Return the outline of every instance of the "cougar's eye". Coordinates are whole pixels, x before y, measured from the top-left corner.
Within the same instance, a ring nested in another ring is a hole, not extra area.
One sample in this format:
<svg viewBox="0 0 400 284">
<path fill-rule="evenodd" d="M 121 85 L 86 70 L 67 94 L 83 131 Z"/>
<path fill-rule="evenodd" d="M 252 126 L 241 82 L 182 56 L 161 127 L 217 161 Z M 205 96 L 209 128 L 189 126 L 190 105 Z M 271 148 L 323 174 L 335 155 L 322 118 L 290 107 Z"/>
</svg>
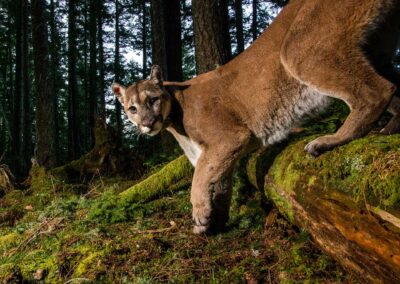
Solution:
<svg viewBox="0 0 400 284">
<path fill-rule="evenodd" d="M 133 114 L 135 114 L 137 111 L 136 107 L 132 106 L 131 107 L 130 106 L 128 110 Z"/>
<path fill-rule="evenodd" d="M 150 105 L 152 105 L 157 101 L 159 100 L 159 97 L 151 97 L 149 100 Z"/>
</svg>

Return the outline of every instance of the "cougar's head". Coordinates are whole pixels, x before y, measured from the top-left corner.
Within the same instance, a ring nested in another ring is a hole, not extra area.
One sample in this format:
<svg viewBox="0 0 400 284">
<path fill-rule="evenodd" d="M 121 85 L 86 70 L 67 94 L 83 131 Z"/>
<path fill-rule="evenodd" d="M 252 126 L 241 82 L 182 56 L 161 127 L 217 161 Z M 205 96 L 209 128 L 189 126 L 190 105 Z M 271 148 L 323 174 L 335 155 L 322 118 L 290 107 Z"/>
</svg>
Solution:
<svg viewBox="0 0 400 284">
<path fill-rule="evenodd" d="M 112 83 L 112 90 L 122 104 L 129 119 L 138 129 L 141 133 L 153 136 L 159 133 L 163 126 L 171 110 L 171 98 L 170 96 L 163 86 L 163 81 L 161 68 L 156 65 L 151 68 L 151 73 L 148 79 L 137 82 L 126 88 L 116 83 Z"/>
</svg>

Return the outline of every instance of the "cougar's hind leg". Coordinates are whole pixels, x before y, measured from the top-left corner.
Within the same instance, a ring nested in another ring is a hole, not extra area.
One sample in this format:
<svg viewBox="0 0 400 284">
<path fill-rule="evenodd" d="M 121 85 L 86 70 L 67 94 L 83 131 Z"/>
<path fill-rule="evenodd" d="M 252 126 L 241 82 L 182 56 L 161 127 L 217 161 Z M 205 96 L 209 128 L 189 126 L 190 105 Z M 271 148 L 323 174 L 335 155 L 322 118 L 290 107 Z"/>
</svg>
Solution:
<svg viewBox="0 0 400 284">
<path fill-rule="evenodd" d="M 366 135 L 372 128 L 375 123 L 386 109 L 396 89 L 394 85 L 373 71 L 373 69 L 363 65 L 359 65 L 358 68 L 365 67 L 361 72 L 362 76 L 358 77 L 353 73 L 347 78 L 342 77 L 336 84 L 342 84 L 335 93 L 334 89 L 327 91 L 334 96 L 343 100 L 349 105 L 351 111 L 344 123 L 336 133 L 332 135 L 328 135 L 317 138 L 306 145 L 305 150 L 313 156 L 317 156 L 328 150 L 332 149 L 336 146 L 344 144 L 352 140 Z"/>
<path fill-rule="evenodd" d="M 397 96 L 393 96 L 392 100 L 389 105 L 387 111 L 391 113 L 393 116 L 389 122 L 386 125 L 380 132 L 381 134 L 388 135 L 399 133 L 400 133 L 400 98 Z"/>
<path fill-rule="evenodd" d="M 320 137 L 310 142 L 304 149 L 313 156 L 317 156 L 326 151 L 367 134 L 388 106 L 396 89 L 395 85 L 378 74 L 370 64 L 363 54 L 354 47 L 352 54 L 347 55 L 347 53 L 339 50 L 335 51 L 324 46 L 325 50 L 320 51 L 317 56 L 304 58 L 295 58 L 291 57 L 286 60 L 286 67 L 293 76 L 304 84 L 314 87 L 322 93 L 345 101 L 351 109 L 351 111 L 345 122 L 335 134 Z"/>
<path fill-rule="evenodd" d="M 365 40 L 366 22 L 372 22 L 375 16 L 377 20 L 383 11 L 378 9 L 366 9 L 374 14 L 369 14 L 359 11 L 354 15 L 354 1 L 330 1 L 336 9 L 329 9 L 329 17 L 314 17 L 317 12 L 323 10 L 328 12 L 326 1 L 305 1 L 303 6 L 287 32 L 281 47 L 281 61 L 287 72 L 302 83 L 311 87 L 328 96 L 335 97 L 346 102 L 350 108 L 351 112 L 342 126 L 335 134 L 320 137 L 308 144 L 305 149 L 309 153 L 316 156 L 327 150 L 367 134 L 388 106 L 395 91 L 395 85 L 378 74 L 373 67 L 362 49 L 362 44 Z M 347 10 L 349 17 L 343 18 L 343 22 L 332 28 L 332 18 L 342 16 Z"/>
</svg>

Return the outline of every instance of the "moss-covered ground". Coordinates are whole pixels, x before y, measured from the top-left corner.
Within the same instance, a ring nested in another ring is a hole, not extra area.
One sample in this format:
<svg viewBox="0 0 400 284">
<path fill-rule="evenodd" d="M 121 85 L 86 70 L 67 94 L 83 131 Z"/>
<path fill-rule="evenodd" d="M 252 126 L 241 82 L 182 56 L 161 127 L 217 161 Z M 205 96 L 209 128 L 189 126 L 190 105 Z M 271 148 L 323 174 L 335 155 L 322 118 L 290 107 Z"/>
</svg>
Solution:
<svg viewBox="0 0 400 284">
<path fill-rule="evenodd" d="M 261 202 L 260 192 L 248 189 L 246 196 L 241 195 L 244 185 L 237 180 L 230 222 L 226 232 L 213 236 L 196 236 L 191 233 L 191 206 L 189 200 L 189 185 L 178 187 L 171 191 L 165 191 L 143 202 L 134 201 L 129 207 L 120 207 L 121 192 L 132 186 L 134 182 L 118 179 L 97 179 L 86 185 L 66 184 L 37 167 L 32 174 L 32 187 L 25 191 L 10 191 L 1 200 L 0 216 L 12 212 L 3 218 L 0 228 L 0 279 L 5 282 L 14 283 L 41 281 L 47 283 L 157 283 L 161 282 L 184 283 L 262 283 L 334 282 L 351 281 L 351 277 L 329 258 L 316 249 L 306 233 L 299 231 Z"/>
</svg>

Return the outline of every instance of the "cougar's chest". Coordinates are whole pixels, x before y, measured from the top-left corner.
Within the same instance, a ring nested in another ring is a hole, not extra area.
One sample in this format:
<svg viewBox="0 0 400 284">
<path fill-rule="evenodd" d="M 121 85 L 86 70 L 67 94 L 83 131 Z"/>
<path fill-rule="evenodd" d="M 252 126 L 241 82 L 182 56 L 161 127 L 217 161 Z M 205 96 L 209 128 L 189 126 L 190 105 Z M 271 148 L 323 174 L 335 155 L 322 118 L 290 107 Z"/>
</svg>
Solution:
<svg viewBox="0 0 400 284">
<path fill-rule="evenodd" d="M 172 129 L 168 128 L 167 130 L 173 135 L 189 160 L 194 167 L 195 167 L 200 156 L 202 152 L 202 150 L 198 143 L 197 143 L 187 136 L 179 133 L 174 129 Z"/>
</svg>

